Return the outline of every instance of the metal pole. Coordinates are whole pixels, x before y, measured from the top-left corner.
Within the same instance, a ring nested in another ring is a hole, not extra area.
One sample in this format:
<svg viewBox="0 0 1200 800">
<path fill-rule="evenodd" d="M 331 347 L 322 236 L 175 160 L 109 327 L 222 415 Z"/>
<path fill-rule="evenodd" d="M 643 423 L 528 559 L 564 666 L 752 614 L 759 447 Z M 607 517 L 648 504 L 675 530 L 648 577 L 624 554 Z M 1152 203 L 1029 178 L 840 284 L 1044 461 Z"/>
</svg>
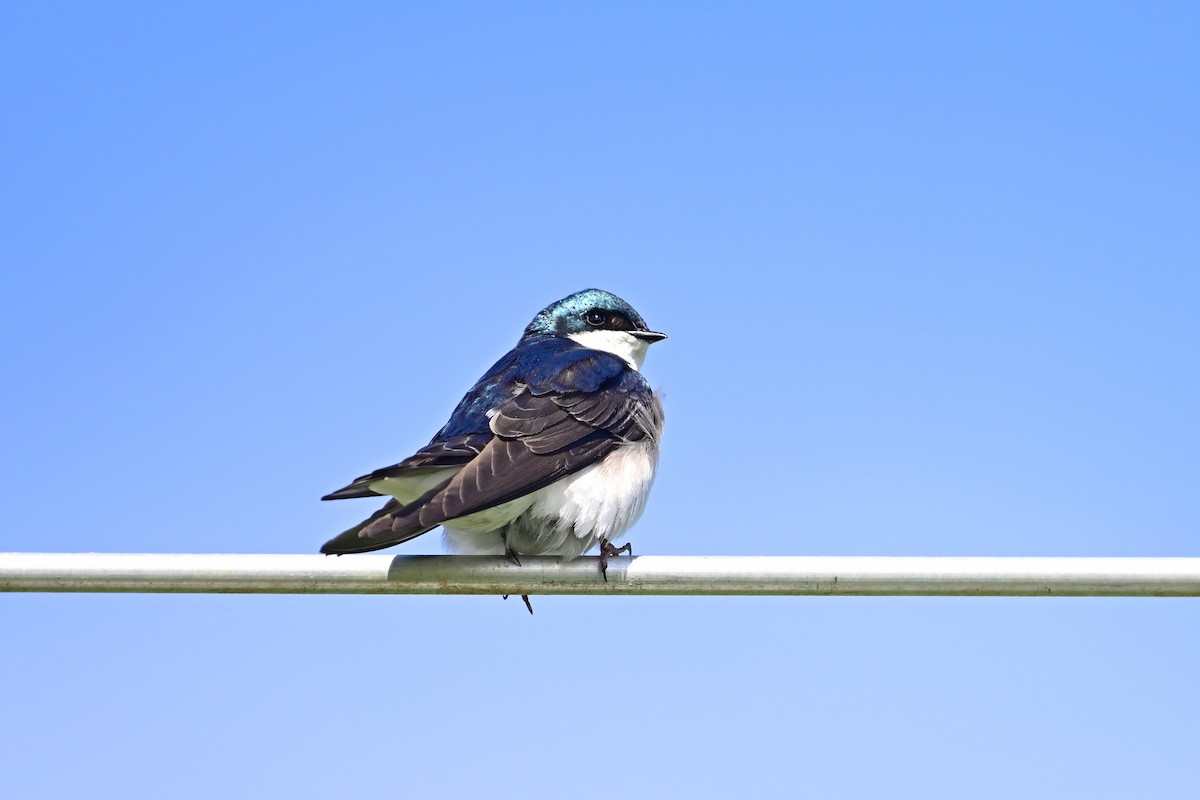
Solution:
<svg viewBox="0 0 1200 800">
<path fill-rule="evenodd" d="M 601 577 L 596 557 L 587 557 L 564 563 L 551 558 L 523 558 L 521 567 L 499 557 L 355 555 L 348 556 L 240 554 L 168 554 L 0 553 L 0 592 L 123 592 L 350 594 L 859 595 L 888 596 L 925 595 L 1060 596 L 1200 596 L 1200 558 L 879 557 L 735 556 L 644 556 L 610 559 L 607 583 Z"/>
</svg>

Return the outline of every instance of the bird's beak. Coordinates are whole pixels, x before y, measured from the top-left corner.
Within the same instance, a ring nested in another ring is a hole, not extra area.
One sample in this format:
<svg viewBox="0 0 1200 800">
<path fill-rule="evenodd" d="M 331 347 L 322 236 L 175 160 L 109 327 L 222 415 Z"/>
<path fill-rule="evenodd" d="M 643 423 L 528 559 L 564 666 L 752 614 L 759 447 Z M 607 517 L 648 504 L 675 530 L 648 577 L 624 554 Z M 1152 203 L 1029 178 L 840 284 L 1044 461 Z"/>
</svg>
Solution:
<svg viewBox="0 0 1200 800">
<path fill-rule="evenodd" d="M 631 331 L 630 333 L 635 337 L 648 343 L 648 344 L 657 342 L 662 340 L 668 338 L 666 334 L 658 332 L 648 331 Z"/>
</svg>

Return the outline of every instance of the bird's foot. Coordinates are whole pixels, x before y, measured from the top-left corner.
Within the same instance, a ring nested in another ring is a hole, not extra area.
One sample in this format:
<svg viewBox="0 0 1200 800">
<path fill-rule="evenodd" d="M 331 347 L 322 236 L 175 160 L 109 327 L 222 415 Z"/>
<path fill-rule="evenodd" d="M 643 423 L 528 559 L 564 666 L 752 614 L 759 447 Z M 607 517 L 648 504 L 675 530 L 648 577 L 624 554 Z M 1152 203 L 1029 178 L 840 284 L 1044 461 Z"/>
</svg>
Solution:
<svg viewBox="0 0 1200 800">
<path fill-rule="evenodd" d="M 608 559 L 625 553 L 631 556 L 633 555 L 631 543 L 627 543 L 619 547 L 612 545 L 607 539 L 601 538 L 600 543 L 599 560 L 601 572 L 605 582 L 607 583 L 607 579 Z"/>
<path fill-rule="evenodd" d="M 505 557 L 513 564 L 517 566 L 521 566 L 521 562 L 516 552 L 505 543 Z M 533 612 L 531 603 L 528 595 L 522 594 L 521 597 L 532 616 Z M 508 599 L 509 595 L 502 595 L 503 599 Z"/>
<path fill-rule="evenodd" d="M 522 594 L 521 597 L 525 604 L 530 614 L 532 615 L 533 611 L 531 603 L 528 595 Z M 506 600 L 508 599 L 509 595 L 506 594 L 501 597 Z"/>
</svg>

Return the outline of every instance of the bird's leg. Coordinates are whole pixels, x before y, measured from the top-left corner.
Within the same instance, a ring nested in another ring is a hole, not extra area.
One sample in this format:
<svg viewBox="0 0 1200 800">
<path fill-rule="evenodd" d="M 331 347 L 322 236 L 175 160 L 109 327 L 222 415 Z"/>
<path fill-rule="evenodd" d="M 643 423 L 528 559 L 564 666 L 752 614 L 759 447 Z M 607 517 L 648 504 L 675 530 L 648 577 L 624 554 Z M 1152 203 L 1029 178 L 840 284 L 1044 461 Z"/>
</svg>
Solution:
<svg viewBox="0 0 1200 800">
<path fill-rule="evenodd" d="M 505 548 L 504 555 L 510 562 L 517 566 L 521 566 L 521 563 L 517 554 L 513 548 L 508 544 L 506 532 L 502 532 L 501 537 Z"/>
<path fill-rule="evenodd" d="M 627 543 L 620 547 L 613 546 L 606 538 L 601 538 L 600 543 L 599 560 L 601 572 L 605 582 L 607 583 L 607 577 L 608 559 L 619 555 L 625 553 L 632 556 L 632 547 L 631 543 Z"/>
<path fill-rule="evenodd" d="M 507 544 L 507 537 L 506 533 L 502 533 L 502 539 L 505 545 L 505 557 L 512 563 L 517 566 L 522 566 L 517 553 Z M 522 594 L 521 597 L 532 616 L 533 612 L 531 603 L 528 595 Z M 509 595 L 502 595 L 503 599 L 507 599 Z"/>
</svg>

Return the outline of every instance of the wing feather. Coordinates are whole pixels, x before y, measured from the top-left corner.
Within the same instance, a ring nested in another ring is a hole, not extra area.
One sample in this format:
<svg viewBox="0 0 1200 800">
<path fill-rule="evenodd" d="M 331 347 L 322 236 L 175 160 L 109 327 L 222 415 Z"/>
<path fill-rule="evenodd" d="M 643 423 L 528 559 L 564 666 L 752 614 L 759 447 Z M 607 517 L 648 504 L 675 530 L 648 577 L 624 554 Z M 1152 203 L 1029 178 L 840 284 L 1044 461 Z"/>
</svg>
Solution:
<svg viewBox="0 0 1200 800">
<path fill-rule="evenodd" d="M 385 480 L 421 479 L 434 473 L 467 464 L 481 452 L 492 437 L 489 433 L 473 433 L 434 441 L 403 461 L 359 477 L 348 485 L 321 498 L 327 500 L 380 496 L 387 494 L 371 487 Z"/>
<path fill-rule="evenodd" d="M 372 519 L 368 525 L 354 527 L 327 543 L 322 552 L 359 552 L 384 548 L 412 538 L 445 522 L 515 500 L 589 466 L 625 443 L 658 437 L 662 423 L 662 406 L 639 372 L 627 370 L 598 391 L 535 391 L 528 386 L 499 406 L 490 422 L 492 437 L 465 462 L 455 461 L 462 468 L 445 483 L 406 505 Z M 473 438 L 466 449 L 472 449 L 481 440 Z M 409 459 L 389 469 L 397 469 L 413 461 Z"/>
</svg>

